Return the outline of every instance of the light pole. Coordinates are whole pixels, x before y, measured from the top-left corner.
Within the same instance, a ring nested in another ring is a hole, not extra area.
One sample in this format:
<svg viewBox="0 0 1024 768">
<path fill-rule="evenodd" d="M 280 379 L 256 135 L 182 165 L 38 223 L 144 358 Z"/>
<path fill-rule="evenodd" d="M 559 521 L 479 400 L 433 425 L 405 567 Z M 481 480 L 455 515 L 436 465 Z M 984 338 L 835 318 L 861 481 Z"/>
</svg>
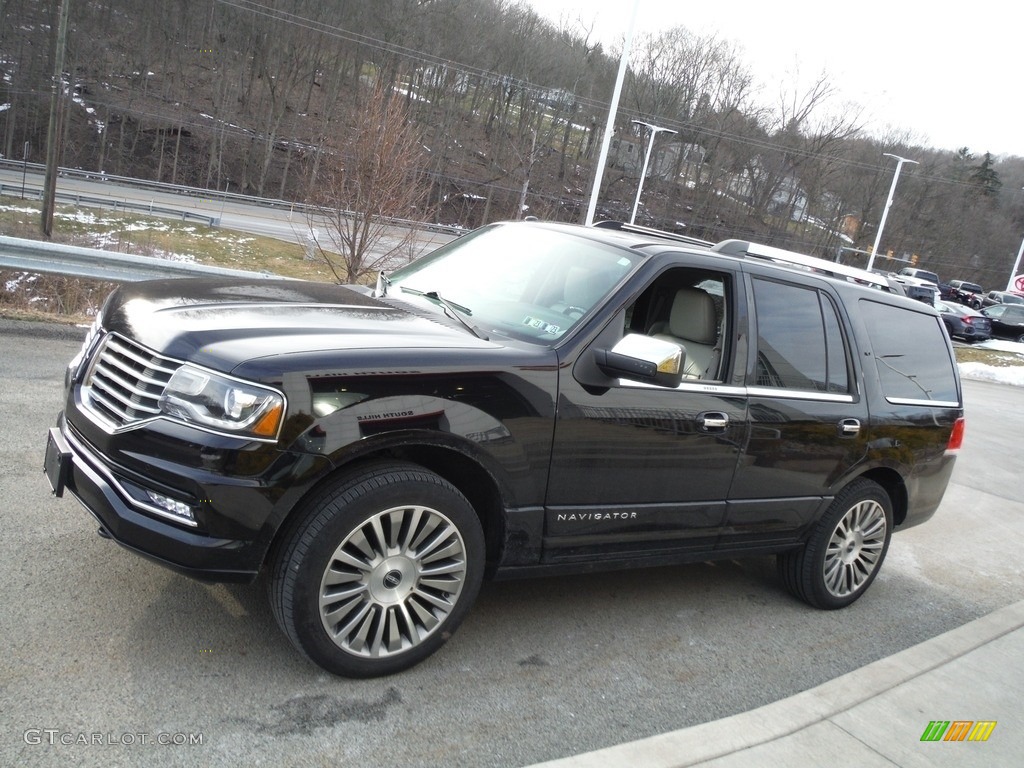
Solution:
<svg viewBox="0 0 1024 768">
<path fill-rule="evenodd" d="M 908 163 L 917 164 L 918 162 L 901 157 L 888 153 L 883 153 L 883 155 L 895 158 L 898 161 L 881 219 L 878 228 L 867 266 L 867 270 L 870 271 L 873 265 L 874 259 L 877 253 L 888 213 L 890 207 L 893 201 L 894 194 L 901 168 L 904 163 Z"/>
<path fill-rule="evenodd" d="M 635 22 L 641 0 L 634 0 L 633 8 L 631 13 L 612 97 L 598 161 L 595 169 L 591 195 L 584 221 L 587 226 L 593 225 L 598 197 L 606 163 L 624 78 L 627 69 Z"/>
<path fill-rule="evenodd" d="M 1018 251 L 1015 262 L 1013 267 L 1007 284 L 1006 291 L 1020 290 L 1024 290 L 1024 286 L 1019 286 L 1015 285 L 1015 277 L 1017 276 L 1019 266 L 1024 255 L 1024 240 L 1022 240 L 1021 245 Z"/>
<path fill-rule="evenodd" d="M 1022 240 L 1021 245 L 1018 251 L 1014 265 L 1009 279 L 1007 284 L 1006 291 L 1018 291 L 1022 290 L 1022 286 L 1015 285 L 1015 279 L 1022 257 L 1024 254 L 1024 240 Z"/>
<path fill-rule="evenodd" d="M 660 132 L 664 132 L 672 134 L 678 133 L 676 131 L 661 127 L 639 120 L 632 120 L 631 123 L 646 126 L 650 131 L 650 137 L 638 185 L 637 192 L 629 224 L 634 224 L 651 154 L 656 135 Z"/>
</svg>

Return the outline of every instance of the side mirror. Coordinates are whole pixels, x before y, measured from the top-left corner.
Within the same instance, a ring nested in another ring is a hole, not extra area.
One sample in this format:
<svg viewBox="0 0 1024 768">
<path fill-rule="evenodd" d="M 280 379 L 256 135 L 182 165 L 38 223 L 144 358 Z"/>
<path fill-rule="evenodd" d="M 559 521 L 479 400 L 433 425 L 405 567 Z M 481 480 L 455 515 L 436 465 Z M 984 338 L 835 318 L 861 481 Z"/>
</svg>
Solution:
<svg viewBox="0 0 1024 768">
<path fill-rule="evenodd" d="M 685 360 L 685 349 L 678 344 L 640 334 L 629 334 L 622 338 L 610 350 L 595 349 L 595 363 L 603 373 L 613 378 L 620 378 L 674 388 L 680 384 Z"/>
</svg>

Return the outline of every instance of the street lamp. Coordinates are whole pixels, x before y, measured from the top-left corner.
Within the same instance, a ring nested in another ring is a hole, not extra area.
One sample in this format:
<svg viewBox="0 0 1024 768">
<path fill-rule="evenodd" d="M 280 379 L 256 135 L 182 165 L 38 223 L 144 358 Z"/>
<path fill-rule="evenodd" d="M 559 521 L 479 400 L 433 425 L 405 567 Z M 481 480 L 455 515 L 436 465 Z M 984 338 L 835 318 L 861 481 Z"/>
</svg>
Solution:
<svg viewBox="0 0 1024 768">
<path fill-rule="evenodd" d="M 595 171 L 590 200 L 584 222 L 588 226 L 593 225 L 601 183 L 603 176 L 612 135 L 624 78 L 628 66 L 629 56 L 635 22 L 641 0 L 635 0 L 627 29 L 611 103 L 608 114 L 606 126 L 602 140 L 602 145 Z"/>
<path fill-rule="evenodd" d="M 1005 291 L 1020 291 L 1023 287 L 1017 285 L 1015 279 L 1022 257 L 1024 254 L 1024 240 L 1022 240 L 1021 245 L 1018 251 L 1014 266 L 1011 272 L 1011 274 Z"/>
<path fill-rule="evenodd" d="M 898 161 L 881 219 L 878 228 L 867 266 L 867 270 L 870 271 L 873 265 L 874 259 L 878 251 L 879 246 L 889 209 L 893 201 L 894 194 L 901 168 L 904 163 L 908 163 L 917 164 L 918 162 L 901 157 L 888 153 L 883 153 L 884 156 L 892 157 Z"/>
<path fill-rule="evenodd" d="M 1018 269 L 1024 254 L 1024 240 L 1022 240 L 1018 253 L 1007 284 L 1006 291 L 1024 290 L 1024 286 L 1017 286 L 1015 279 L 1018 273 Z"/>
<path fill-rule="evenodd" d="M 659 132 L 664 132 L 672 134 L 678 133 L 677 131 L 662 127 L 657 126 L 640 120 L 632 120 L 631 123 L 646 126 L 651 132 L 640 177 L 635 200 L 629 224 L 634 224 L 640 199 L 655 138 Z"/>
</svg>

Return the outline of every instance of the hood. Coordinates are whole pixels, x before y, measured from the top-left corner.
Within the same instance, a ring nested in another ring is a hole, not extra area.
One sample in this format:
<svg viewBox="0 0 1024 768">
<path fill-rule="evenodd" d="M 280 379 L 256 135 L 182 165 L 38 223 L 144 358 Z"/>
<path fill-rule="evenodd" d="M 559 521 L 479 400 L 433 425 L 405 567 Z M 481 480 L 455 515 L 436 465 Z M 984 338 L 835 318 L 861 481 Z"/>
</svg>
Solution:
<svg viewBox="0 0 1024 768">
<path fill-rule="evenodd" d="M 299 281 L 191 278 L 141 282 L 126 285 L 113 292 L 103 310 L 104 327 L 134 340 L 172 359 L 187 360 L 226 372 L 249 360 L 270 355 L 346 349 L 438 349 L 495 348 L 494 344 L 477 338 L 441 315 L 425 309 L 422 316 L 338 285 Z"/>
</svg>

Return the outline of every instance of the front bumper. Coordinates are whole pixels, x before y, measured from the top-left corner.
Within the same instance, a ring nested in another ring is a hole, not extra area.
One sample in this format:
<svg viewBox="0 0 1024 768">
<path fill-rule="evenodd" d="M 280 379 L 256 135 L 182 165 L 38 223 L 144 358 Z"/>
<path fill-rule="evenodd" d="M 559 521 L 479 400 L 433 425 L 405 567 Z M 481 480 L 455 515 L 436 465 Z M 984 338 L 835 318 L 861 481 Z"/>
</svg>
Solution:
<svg viewBox="0 0 1024 768">
<path fill-rule="evenodd" d="M 252 537 L 228 538 L 209 535 L 200 528 L 161 518 L 158 511 L 145 508 L 129 490 L 133 485 L 129 473 L 103 457 L 71 429 L 62 414 L 56 427 L 49 430 L 44 468 L 54 493 L 60 496 L 66 491 L 78 499 L 99 523 L 101 535 L 140 555 L 182 574 L 204 581 L 219 582 L 247 582 L 253 580 L 260 570 L 276 528 L 273 520 L 284 517 L 284 511 L 270 514 L 250 531 Z M 233 505 L 250 509 L 268 506 L 264 490 L 259 484 L 241 488 L 227 479 L 224 486 L 201 485 L 203 497 L 209 499 L 231 497 Z M 207 515 L 215 515 L 216 511 L 207 509 Z"/>
</svg>

